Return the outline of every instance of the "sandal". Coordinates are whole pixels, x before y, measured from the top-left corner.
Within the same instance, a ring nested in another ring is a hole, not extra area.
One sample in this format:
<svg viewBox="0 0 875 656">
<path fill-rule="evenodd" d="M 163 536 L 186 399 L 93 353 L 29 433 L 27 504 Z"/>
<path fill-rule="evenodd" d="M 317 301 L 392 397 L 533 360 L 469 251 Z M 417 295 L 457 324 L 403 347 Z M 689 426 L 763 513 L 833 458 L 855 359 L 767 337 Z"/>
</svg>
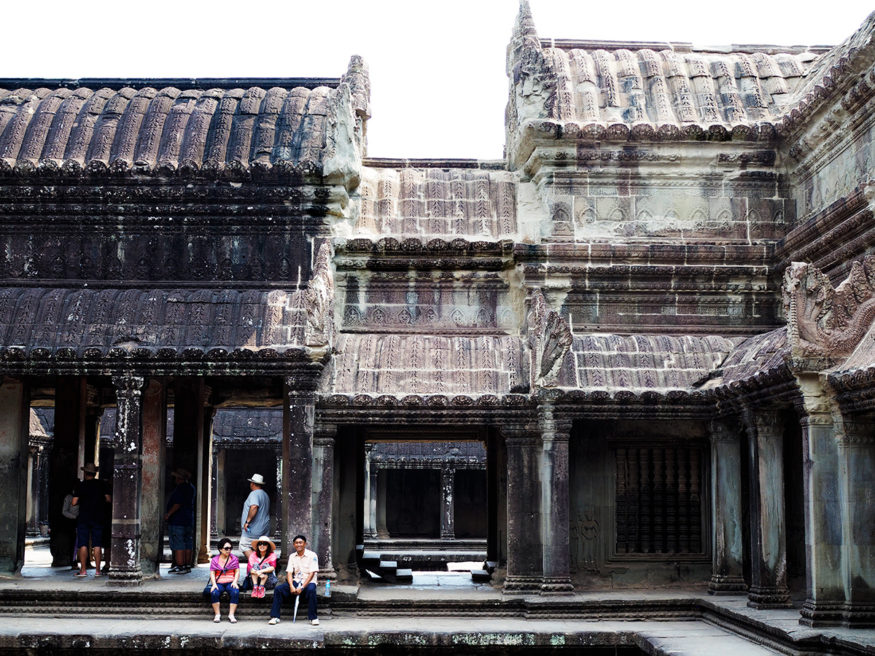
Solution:
<svg viewBox="0 0 875 656">
<path fill-rule="evenodd" d="M 220 615 L 216 615 L 214 618 L 213 622 L 216 623 L 220 623 L 221 620 Z"/>
<path fill-rule="evenodd" d="M 230 615 L 228 619 L 231 624 L 237 623 L 237 619 L 232 615 Z"/>
<path fill-rule="evenodd" d="M 87 573 L 76 572 L 75 577 L 79 578 L 83 578 L 88 576 Z"/>
</svg>

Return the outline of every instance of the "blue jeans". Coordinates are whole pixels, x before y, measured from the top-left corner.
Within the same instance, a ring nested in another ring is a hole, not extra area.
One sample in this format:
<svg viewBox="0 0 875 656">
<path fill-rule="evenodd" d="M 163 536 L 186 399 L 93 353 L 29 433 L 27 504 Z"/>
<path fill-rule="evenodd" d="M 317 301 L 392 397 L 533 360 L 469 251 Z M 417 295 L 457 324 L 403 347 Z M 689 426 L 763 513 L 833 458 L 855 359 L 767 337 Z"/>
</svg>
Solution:
<svg viewBox="0 0 875 656">
<path fill-rule="evenodd" d="M 232 586 L 231 582 L 226 583 L 217 583 L 217 587 L 215 590 L 211 590 L 211 603 L 218 603 L 222 592 L 228 592 L 231 604 L 237 604 L 239 601 L 239 589 Z"/>
<path fill-rule="evenodd" d="M 271 618 L 281 618 L 281 607 L 284 601 L 294 597 L 288 582 L 276 586 L 273 595 L 273 603 L 271 611 Z M 309 621 L 317 618 L 317 604 L 316 583 L 311 583 L 306 586 L 301 594 L 307 602 L 308 606 L 307 616 Z M 298 582 L 294 582 L 295 588 L 299 587 Z"/>
</svg>

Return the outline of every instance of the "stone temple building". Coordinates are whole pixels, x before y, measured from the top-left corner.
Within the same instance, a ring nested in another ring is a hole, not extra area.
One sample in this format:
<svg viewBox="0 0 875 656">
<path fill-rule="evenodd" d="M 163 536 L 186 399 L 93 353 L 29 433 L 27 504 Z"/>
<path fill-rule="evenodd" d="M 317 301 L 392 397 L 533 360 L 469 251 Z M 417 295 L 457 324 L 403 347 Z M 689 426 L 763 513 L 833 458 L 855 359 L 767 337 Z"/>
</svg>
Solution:
<svg viewBox="0 0 875 656">
<path fill-rule="evenodd" d="M 22 567 L 26 527 L 29 408 L 54 407 L 55 427 L 49 462 L 49 523 L 98 436 L 97 418 L 107 406 L 118 410 L 112 448 L 99 464 L 114 490 L 110 585 L 135 585 L 155 572 L 159 556 L 164 482 L 170 468 L 185 466 L 199 485 L 198 544 L 205 559 L 210 535 L 211 424 L 217 408 L 283 409 L 278 490 L 283 551 L 297 531 L 309 534 L 326 576 L 358 581 L 357 546 L 380 532 L 368 468 L 393 444 L 476 443 L 483 454 L 482 495 L 455 504 L 462 515 L 480 498 L 486 558 L 498 564 L 492 583 L 509 595 L 685 585 L 747 596 L 752 607 L 798 606 L 804 624 L 875 624 L 875 188 L 872 181 L 875 132 L 875 15 L 836 48 L 737 47 L 703 50 L 684 44 L 557 40 L 539 37 L 524 1 L 507 52 L 506 154 L 502 161 L 368 159 L 369 85 L 367 67 L 357 56 L 339 79 L 0 80 L 0 480 L 7 502 L 0 506 L 0 566 L 10 572 Z M 174 412 L 174 450 L 169 459 L 165 442 L 167 408 Z"/>
</svg>

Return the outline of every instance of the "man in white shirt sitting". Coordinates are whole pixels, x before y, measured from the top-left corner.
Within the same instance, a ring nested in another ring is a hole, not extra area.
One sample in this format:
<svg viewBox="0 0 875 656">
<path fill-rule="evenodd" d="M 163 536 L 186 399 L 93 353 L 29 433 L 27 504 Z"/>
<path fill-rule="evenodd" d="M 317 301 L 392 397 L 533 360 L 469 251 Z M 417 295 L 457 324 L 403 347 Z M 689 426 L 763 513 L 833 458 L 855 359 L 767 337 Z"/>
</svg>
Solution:
<svg viewBox="0 0 875 656">
<path fill-rule="evenodd" d="M 290 599 L 297 595 L 302 595 L 307 602 L 308 609 L 307 614 L 309 622 L 315 626 L 319 624 L 317 613 L 317 595 L 316 588 L 319 565 L 317 555 L 312 551 L 306 549 L 306 537 L 299 534 L 294 537 L 293 544 L 295 551 L 289 558 L 287 568 L 287 582 L 275 586 L 273 597 L 273 602 L 269 624 L 274 626 L 280 622 L 281 606 L 286 599 Z"/>
</svg>

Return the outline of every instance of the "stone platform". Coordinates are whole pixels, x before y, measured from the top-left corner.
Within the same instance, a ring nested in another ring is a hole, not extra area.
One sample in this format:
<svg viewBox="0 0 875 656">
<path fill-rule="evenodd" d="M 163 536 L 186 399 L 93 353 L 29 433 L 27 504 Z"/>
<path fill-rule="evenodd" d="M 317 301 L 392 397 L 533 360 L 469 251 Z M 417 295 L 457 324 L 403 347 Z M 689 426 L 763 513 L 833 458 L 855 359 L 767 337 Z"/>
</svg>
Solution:
<svg viewBox="0 0 875 656">
<path fill-rule="evenodd" d="M 257 648 L 291 654 L 318 647 L 324 653 L 408 654 L 453 653 L 513 654 L 517 653 L 638 654 L 699 656 L 718 653 L 724 656 L 772 654 L 875 654 L 875 630 L 812 629 L 799 625 L 799 610 L 756 610 L 748 608 L 746 596 L 711 597 L 702 589 L 631 590 L 604 592 L 579 592 L 567 597 L 509 596 L 486 584 L 473 584 L 461 574 L 418 573 L 412 585 L 333 586 L 331 599 L 320 598 L 320 626 L 312 627 L 305 621 L 291 622 L 291 608 L 285 608 L 281 625 L 267 626 L 270 600 L 242 599 L 238 612 L 239 624 L 213 623 L 211 610 L 199 594 L 209 578 L 206 566 L 197 567 L 190 575 L 174 576 L 162 566 L 160 577 L 148 580 L 136 588 L 114 588 L 103 578 L 76 579 L 68 568 L 26 567 L 21 576 L 0 579 L 0 653 L 69 652 L 90 648 L 109 653 L 133 650 L 144 654 L 181 650 L 205 653 L 235 653 Z"/>
</svg>

